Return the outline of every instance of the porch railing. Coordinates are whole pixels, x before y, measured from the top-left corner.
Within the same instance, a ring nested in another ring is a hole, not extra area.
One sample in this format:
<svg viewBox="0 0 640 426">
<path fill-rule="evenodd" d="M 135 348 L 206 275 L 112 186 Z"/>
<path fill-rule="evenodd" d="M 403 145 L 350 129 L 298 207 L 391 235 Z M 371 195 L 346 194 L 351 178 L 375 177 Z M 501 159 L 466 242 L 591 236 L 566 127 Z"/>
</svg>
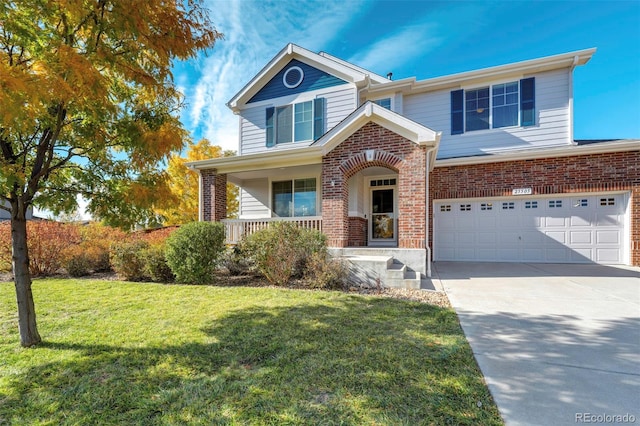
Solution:
<svg viewBox="0 0 640 426">
<path fill-rule="evenodd" d="M 250 235 L 262 229 L 266 228 L 272 223 L 280 221 L 294 222 L 300 227 L 308 229 L 312 229 L 322 231 L 322 216 L 309 216 L 307 217 L 277 218 L 251 219 L 227 219 L 221 220 L 225 227 L 226 244 L 234 245 L 238 243 L 243 236 Z"/>
</svg>

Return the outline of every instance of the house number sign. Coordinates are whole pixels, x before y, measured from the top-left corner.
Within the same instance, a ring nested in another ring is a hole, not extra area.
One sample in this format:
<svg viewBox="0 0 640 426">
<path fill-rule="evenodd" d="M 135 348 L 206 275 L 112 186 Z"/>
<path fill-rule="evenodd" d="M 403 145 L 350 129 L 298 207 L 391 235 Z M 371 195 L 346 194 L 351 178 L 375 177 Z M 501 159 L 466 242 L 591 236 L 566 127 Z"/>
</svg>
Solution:
<svg viewBox="0 0 640 426">
<path fill-rule="evenodd" d="M 512 189 L 512 195 L 528 195 L 532 194 L 532 188 L 516 188 Z"/>
</svg>

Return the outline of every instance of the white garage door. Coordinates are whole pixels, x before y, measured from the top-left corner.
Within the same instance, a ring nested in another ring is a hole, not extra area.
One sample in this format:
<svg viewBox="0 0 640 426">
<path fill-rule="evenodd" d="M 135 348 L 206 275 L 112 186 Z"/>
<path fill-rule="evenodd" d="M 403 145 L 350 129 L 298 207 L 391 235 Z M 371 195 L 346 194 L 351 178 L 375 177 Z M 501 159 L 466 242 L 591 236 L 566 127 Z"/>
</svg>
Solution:
<svg viewBox="0 0 640 426">
<path fill-rule="evenodd" d="M 434 259 L 444 261 L 485 261 L 567 263 L 589 263 L 620 264 L 625 263 L 624 225 L 627 200 L 626 194 L 598 194 L 600 195 L 526 197 L 434 201 Z"/>
</svg>

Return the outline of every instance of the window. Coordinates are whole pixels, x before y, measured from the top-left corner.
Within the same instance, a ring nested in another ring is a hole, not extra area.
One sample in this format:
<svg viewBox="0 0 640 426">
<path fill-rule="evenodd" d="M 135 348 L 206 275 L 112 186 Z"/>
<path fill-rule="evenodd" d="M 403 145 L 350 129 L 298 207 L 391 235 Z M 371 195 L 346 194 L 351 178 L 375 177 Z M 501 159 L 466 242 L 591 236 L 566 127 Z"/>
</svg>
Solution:
<svg viewBox="0 0 640 426">
<path fill-rule="evenodd" d="M 450 212 L 451 210 L 451 205 L 441 205 L 440 207 L 440 211 L 443 212 Z"/>
<path fill-rule="evenodd" d="M 562 207 L 562 200 L 550 200 L 548 204 L 549 208 L 558 208 Z"/>
<path fill-rule="evenodd" d="M 574 207 L 588 207 L 588 199 L 579 199 L 574 201 Z"/>
<path fill-rule="evenodd" d="M 372 102 L 384 108 L 391 110 L 391 99 L 389 98 L 385 98 L 381 99 L 373 100 Z"/>
<path fill-rule="evenodd" d="M 396 179 L 378 179 L 376 180 L 371 180 L 370 182 L 370 186 L 392 186 L 396 185 Z"/>
<path fill-rule="evenodd" d="M 615 198 L 600 198 L 600 206 L 614 206 L 615 204 Z"/>
<path fill-rule="evenodd" d="M 270 107 L 266 109 L 266 145 L 269 147 L 276 144 L 294 142 L 314 140 L 318 139 L 324 132 L 324 98 L 320 98 L 310 101 L 278 107 Z"/>
<path fill-rule="evenodd" d="M 451 135 L 460 134 L 466 132 L 494 128 L 499 128 L 513 126 L 531 126 L 535 124 L 535 78 L 528 78 L 518 81 L 508 82 L 485 87 L 468 90 L 460 89 L 451 92 Z"/>
<path fill-rule="evenodd" d="M 290 181 L 281 181 L 272 183 L 272 209 L 275 217 L 289 217 L 312 216 L 316 215 L 316 178 L 308 178 L 306 179 L 297 179 Z"/>
<path fill-rule="evenodd" d="M 515 209 L 515 205 L 514 202 L 503 202 L 502 205 L 502 209 L 505 210 L 513 210 Z"/>
<path fill-rule="evenodd" d="M 536 201 L 526 201 L 525 204 L 525 209 L 537 209 L 538 207 L 538 202 Z"/>
<path fill-rule="evenodd" d="M 460 211 L 471 211 L 471 205 L 469 204 L 461 204 L 460 207 Z"/>
<path fill-rule="evenodd" d="M 491 210 L 493 209 L 493 204 L 491 203 L 481 203 L 481 209 L 482 211 Z"/>
</svg>

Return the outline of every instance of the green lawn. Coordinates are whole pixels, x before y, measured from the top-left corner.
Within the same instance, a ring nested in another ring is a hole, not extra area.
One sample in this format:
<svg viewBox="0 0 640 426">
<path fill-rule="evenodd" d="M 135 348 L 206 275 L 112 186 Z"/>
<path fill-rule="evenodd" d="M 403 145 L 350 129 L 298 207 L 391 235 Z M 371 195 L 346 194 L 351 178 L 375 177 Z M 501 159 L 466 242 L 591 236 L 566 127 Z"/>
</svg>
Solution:
<svg viewBox="0 0 640 426">
<path fill-rule="evenodd" d="M 13 283 L 0 283 L 0 424 L 239 424 L 355 424 L 397 425 L 438 424 L 502 424 L 502 423 L 453 311 L 415 302 L 331 292 L 245 287 L 184 286 L 105 281 L 52 279 L 35 281 L 34 290 L 39 328 L 45 342 L 36 349 L 22 349 L 19 344 Z"/>
</svg>

